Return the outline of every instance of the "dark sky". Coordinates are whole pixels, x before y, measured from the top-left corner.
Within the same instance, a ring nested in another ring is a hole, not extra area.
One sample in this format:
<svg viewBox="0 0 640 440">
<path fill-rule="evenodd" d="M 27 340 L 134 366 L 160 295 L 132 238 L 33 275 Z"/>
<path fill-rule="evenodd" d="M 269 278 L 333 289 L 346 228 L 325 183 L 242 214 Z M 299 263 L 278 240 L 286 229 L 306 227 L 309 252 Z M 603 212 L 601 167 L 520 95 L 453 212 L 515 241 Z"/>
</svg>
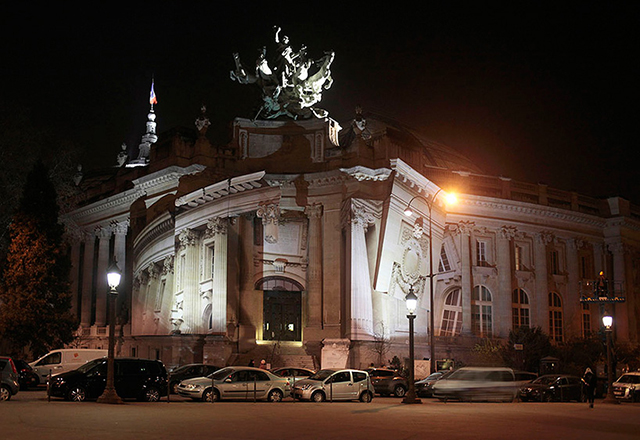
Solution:
<svg viewBox="0 0 640 440">
<path fill-rule="evenodd" d="M 257 91 L 230 81 L 229 72 L 233 67 L 232 52 L 239 52 L 246 65 L 253 65 L 259 48 L 273 43 L 272 26 L 280 24 L 295 50 L 305 43 L 312 58 L 318 59 L 326 49 L 337 52 L 332 68 L 334 86 L 325 93 L 321 106 L 342 123 L 353 117 L 355 105 L 394 118 L 425 133 L 427 137 L 454 147 L 478 162 L 488 173 L 602 197 L 619 195 L 640 203 L 636 133 L 639 100 L 638 37 L 640 6 L 582 3 L 552 6 L 482 2 L 482 8 L 458 2 L 423 2 L 416 11 L 405 2 L 396 2 L 399 6 L 372 6 L 374 2 L 360 4 L 309 2 L 238 2 L 232 6 L 218 6 L 216 1 L 160 2 L 115 7 L 110 3 L 55 2 L 55 6 L 18 6 L 0 16 L 0 104 L 6 108 L 29 108 L 34 128 L 50 131 L 54 137 L 80 144 L 87 155 L 81 160 L 87 166 L 114 162 L 123 141 L 136 148 L 144 131 L 152 74 L 159 103 L 156 107 L 159 133 L 175 126 L 192 126 L 202 103 L 207 104 L 209 117 L 220 131 L 235 116 L 250 116 Z"/>
</svg>

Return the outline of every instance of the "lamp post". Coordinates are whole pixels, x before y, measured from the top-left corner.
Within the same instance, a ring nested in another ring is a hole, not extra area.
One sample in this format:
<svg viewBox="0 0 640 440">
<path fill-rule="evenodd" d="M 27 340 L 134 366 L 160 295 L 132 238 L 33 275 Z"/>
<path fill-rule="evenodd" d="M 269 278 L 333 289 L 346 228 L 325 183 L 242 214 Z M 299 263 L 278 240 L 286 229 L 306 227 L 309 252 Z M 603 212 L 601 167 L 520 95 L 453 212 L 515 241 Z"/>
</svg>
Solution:
<svg viewBox="0 0 640 440">
<path fill-rule="evenodd" d="M 611 315 L 606 315 L 602 319 L 604 327 L 605 325 L 606 341 L 607 363 L 607 391 L 605 399 L 604 398 L 603 403 L 617 404 L 618 402 L 613 393 L 613 389 L 612 385 L 614 380 L 612 368 L 612 329 L 613 319 Z"/>
<path fill-rule="evenodd" d="M 119 404 L 123 403 L 121 399 L 116 392 L 114 384 L 114 377 L 115 367 L 114 362 L 115 340 L 115 305 L 118 292 L 117 289 L 121 279 L 121 272 L 114 260 L 107 270 L 107 278 L 110 289 L 108 296 L 109 302 L 109 332 L 107 366 L 107 378 L 105 390 L 102 395 L 98 398 L 97 403 Z"/>
<path fill-rule="evenodd" d="M 429 263 L 429 294 L 431 314 L 429 321 L 429 335 L 430 357 L 430 372 L 432 373 L 436 371 L 436 367 L 434 329 L 435 316 L 434 315 L 434 296 L 433 279 L 434 275 L 433 270 L 433 256 L 432 233 L 432 207 L 438 195 L 443 189 L 439 189 L 430 200 L 420 195 L 414 196 L 410 201 L 404 211 L 404 214 L 409 217 L 413 215 L 413 210 L 411 209 L 411 205 L 414 200 L 418 198 L 422 199 L 426 204 L 428 208 L 428 241 Z M 447 199 L 450 204 L 455 203 L 455 194 L 448 194 Z"/>
<path fill-rule="evenodd" d="M 408 293 L 405 298 L 407 308 L 408 312 L 407 317 L 409 321 L 409 388 L 407 393 L 403 399 L 402 403 L 407 404 L 421 404 L 421 400 L 416 397 L 415 389 L 414 364 L 414 328 L 415 312 L 417 305 L 417 297 L 414 292 L 413 286 L 411 286 Z"/>
</svg>

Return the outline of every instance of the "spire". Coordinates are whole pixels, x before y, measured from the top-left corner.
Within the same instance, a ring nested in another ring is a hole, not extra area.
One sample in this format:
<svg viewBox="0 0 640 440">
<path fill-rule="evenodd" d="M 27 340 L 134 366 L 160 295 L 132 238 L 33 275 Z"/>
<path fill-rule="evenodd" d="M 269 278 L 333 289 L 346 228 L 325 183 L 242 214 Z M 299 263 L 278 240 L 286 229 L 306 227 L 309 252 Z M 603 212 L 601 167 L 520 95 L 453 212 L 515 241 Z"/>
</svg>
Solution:
<svg viewBox="0 0 640 440">
<path fill-rule="evenodd" d="M 150 111 L 148 115 L 148 119 L 146 125 L 146 133 L 142 137 L 141 142 L 139 145 L 139 153 L 138 158 L 128 163 L 127 167 L 143 166 L 149 163 L 149 155 L 152 144 L 156 142 L 158 138 L 156 134 L 156 121 L 155 123 L 156 116 L 154 110 L 154 104 L 157 104 L 157 97 L 154 88 L 154 81 L 152 77 L 152 80 L 149 103 L 150 101 Z"/>
</svg>

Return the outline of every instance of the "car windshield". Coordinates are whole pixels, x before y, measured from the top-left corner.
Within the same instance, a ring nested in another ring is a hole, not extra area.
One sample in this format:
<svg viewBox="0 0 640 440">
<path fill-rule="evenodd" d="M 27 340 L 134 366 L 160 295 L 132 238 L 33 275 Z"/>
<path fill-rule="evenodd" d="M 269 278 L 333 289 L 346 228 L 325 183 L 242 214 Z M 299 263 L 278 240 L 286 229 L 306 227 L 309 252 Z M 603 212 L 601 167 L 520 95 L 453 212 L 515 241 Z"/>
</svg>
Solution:
<svg viewBox="0 0 640 440">
<path fill-rule="evenodd" d="M 315 374 L 309 377 L 309 379 L 314 380 L 318 380 L 322 381 L 326 379 L 333 374 L 336 370 L 328 369 L 324 370 L 321 370 Z"/>
<path fill-rule="evenodd" d="M 88 372 L 96 366 L 104 362 L 105 360 L 101 358 L 97 359 L 95 359 L 89 362 L 88 362 L 77 369 L 78 372 L 84 373 Z"/>
<path fill-rule="evenodd" d="M 187 369 L 191 368 L 191 365 L 184 365 L 175 369 L 172 373 L 173 374 L 185 372 Z"/>
<path fill-rule="evenodd" d="M 635 375 L 625 374 L 617 380 L 617 382 L 622 383 L 640 384 L 640 375 Z"/>
<path fill-rule="evenodd" d="M 222 380 L 235 371 L 234 369 L 230 368 L 225 368 L 218 370 L 207 376 L 209 378 L 211 378 L 215 380 Z"/>
<path fill-rule="evenodd" d="M 556 381 L 558 377 L 556 376 L 544 376 L 540 377 L 532 382 L 535 384 L 542 384 L 544 385 L 552 383 Z"/>
</svg>

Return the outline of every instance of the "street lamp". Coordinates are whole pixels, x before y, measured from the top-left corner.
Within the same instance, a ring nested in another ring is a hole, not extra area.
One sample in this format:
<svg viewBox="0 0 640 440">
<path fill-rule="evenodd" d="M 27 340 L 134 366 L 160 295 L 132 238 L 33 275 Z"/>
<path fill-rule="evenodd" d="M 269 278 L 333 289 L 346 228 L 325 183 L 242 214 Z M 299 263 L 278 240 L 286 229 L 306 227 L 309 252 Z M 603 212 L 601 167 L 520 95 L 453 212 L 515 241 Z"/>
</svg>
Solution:
<svg viewBox="0 0 640 440">
<path fill-rule="evenodd" d="M 431 315 L 429 321 L 429 335 L 430 357 L 430 373 L 436 372 L 435 343 L 434 335 L 435 329 L 434 324 L 435 320 L 434 295 L 433 279 L 434 275 L 433 270 L 433 257 L 432 234 L 432 207 L 438 195 L 443 189 L 439 189 L 429 200 L 423 196 L 419 195 L 414 196 L 410 201 L 404 211 L 404 214 L 409 217 L 413 215 L 413 210 L 411 209 L 411 205 L 414 200 L 418 198 L 422 199 L 426 204 L 428 208 L 428 215 L 429 219 L 428 223 L 429 269 L 429 283 L 430 287 L 429 292 Z M 450 192 L 446 197 L 447 204 L 454 204 L 456 201 L 456 195 Z"/>
<path fill-rule="evenodd" d="M 414 360 L 414 329 L 415 311 L 417 307 L 417 297 L 414 292 L 413 286 L 411 286 L 408 293 L 405 298 L 407 308 L 408 312 L 407 317 L 409 321 L 409 389 L 402 402 L 405 404 L 420 404 L 421 400 L 416 397 L 415 389 Z"/>
<path fill-rule="evenodd" d="M 107 270 L 107 279 L 110 289 L 108 296 L 109 302 L 109 336 L 107 366 L 107 378 L 105 390 L 102 395 L 98 398 L 97 402 L 101 403 L 118 404 L 123 403 L 121 399 L 116 392 L 114 384 L 114 375 L 115 367 L 114 363 L 115 335 L 115 305 L 118 292 L 117 291 L 121 278 L 121 272 L 114 260 Z"/>
<path fill-rule="evenodd" d="M 619 403 L 615 397 L 613 393 L 613 386 L 612 386 L 614 378 L 613 376 L 612 359 L 612 330 L 613 318 L 609 315 L 605 315 L 602 319 L 603 325 L 605 326 L 606 340 L 607 364 L 607 391 L 605 399 L 604 398 L 603 403 L 610 403 L 615 404 Z"/>
</svg>

